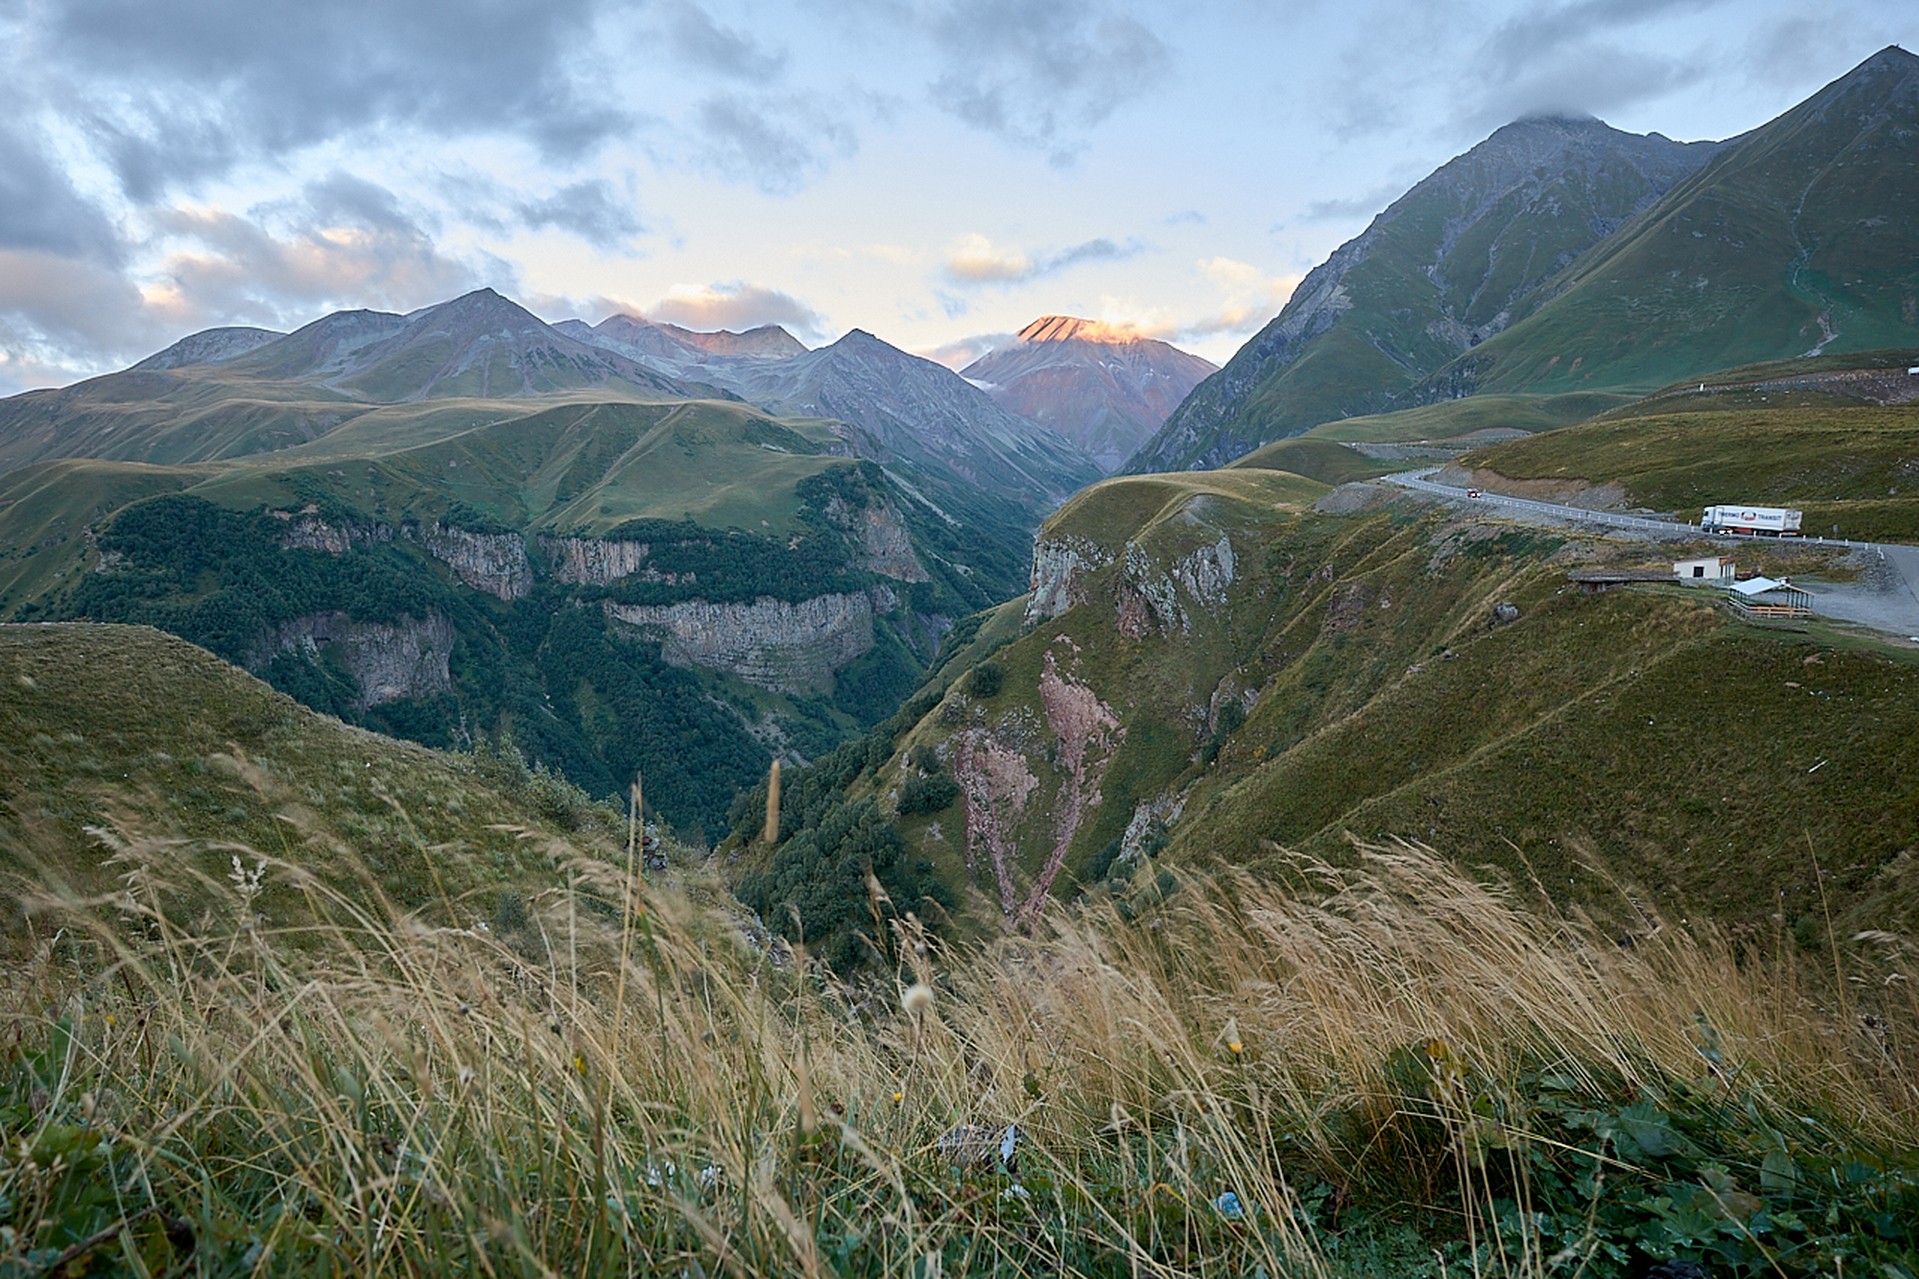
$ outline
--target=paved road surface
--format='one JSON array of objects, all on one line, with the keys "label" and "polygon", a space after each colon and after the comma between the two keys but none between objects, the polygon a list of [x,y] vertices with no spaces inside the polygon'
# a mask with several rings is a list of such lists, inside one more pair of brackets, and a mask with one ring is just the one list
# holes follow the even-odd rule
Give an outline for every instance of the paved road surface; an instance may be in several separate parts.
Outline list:
[{"label": "paved road surface", "polygon": [[[1808,538],[1809,544],[1846,545],[1885,562],[1889,571],[1870,573],[1862,581],[1837,583],[1801,581],[1797,583],[1813,593],[1815,614],[1855,623],[1905,638],[1919,637],[1919,547],[1896,544],[1858,542],[1845,539]],[[1668,537],[1704,536],[1696,524],[1600,511],[1491,493],[1470,499],[1465,488],[1436,483],[1429,478],[1440,468],[1431,467],[1381,477],[1385,481],[1418,491],[1492,507],[1520,517],[1553,522],[1606,527]],[[1733,540],[1776,540],[1715,533],[1712,537]]]}]

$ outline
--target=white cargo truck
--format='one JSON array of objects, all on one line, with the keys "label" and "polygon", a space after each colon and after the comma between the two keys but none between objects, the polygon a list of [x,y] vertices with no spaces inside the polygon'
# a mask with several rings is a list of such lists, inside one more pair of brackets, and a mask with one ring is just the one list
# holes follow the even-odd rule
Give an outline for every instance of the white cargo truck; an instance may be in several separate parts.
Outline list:
[{"label": "white cargo truck", "polygon": [[1701,531],[1782,536],[1799,536],[1803,512],[1795,509],[1760,506],[1716,505],[1706,508],[1701,523]]}]

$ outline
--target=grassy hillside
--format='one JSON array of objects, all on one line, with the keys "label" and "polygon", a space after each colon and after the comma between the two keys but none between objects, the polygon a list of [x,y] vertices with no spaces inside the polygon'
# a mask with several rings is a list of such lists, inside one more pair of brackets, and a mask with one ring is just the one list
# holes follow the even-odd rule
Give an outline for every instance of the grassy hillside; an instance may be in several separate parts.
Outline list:
[{"label": "grassy hillside", "polygon": [[1342,443],[1326,440],[1297,437],[1264,446],[1231,463],[1227,469],[1265,469],[1292,473],[1332,486],[1377,476],[1400,468],[1400,463],[1372,458]]},{"label": "grassy hillside", "polygon": [[1128,465],[1133,472],[1223,465],[1252,448],[1338,420],[1440,397],[1409,391],[1528,312],[1545,283],[1632,215],[1699,166],[1714,147],[1622,133],[1591,119],[1535,117],[1508,125],[1418,183],[1303,281],[1281,312],[1218,372],[1199,385]]},{"label": "grassy hillside", "polygon": [[[0,861],[12,935],[20,901],[60,884],[82,894],[114,892],[145,875],[175,885],[179,909],[227,894],[233,856],[249,849],[294,868],[366,907],[429,911],[443,924],[493,919],[507,898],[526,898],[561,882],[547,845],[560,837],[611,851],[620,837],[615,817],[554,776],[531,773],[517,756],[441,754],[325,718],[193,645],[145,627],[70,625],[0,625],[0,734],[10,745],[0,756]],[[305,901],[299,884],[280,867],[263,882],[259,908],[299,914]]]},{"label": "grassy hillside", "polygon": [[[619,794],[636,768],[652,774],[660,810],[689,838],[718,831],[733,793],[762,772],[769,753],[810,759],[888,715],[919,679],[949,621],[1012,593],[1025,578],[1026,531],[987,495],[945,497],[936,511],[870,465],[844,455],[843,427],[817,419],[783,423],[743,404],[708,401],[648,404],[574,395],[508,402],[454,400],[374,409],[324,438],[259,457],[168,468],[85,459],[45,463],[0,479],[0,610],[26,620],[78,617],[161,626],[253,670],[314,708],[442,748],[510,734],[528,754],[598,794]],[[634,634],[606,617],[603,607],[805,601],[831,596],[876,604],[870,639],[856,634],[825,668],[776,682],[664,652],[661,637]],[[548,535],[620,541],[635,559],[615,581],[568,580]]]},{"label": "grassy hillside", "polygon": [[[1907,930],[1919,922],[1919,886],[1907,853],[1919,824],[1919,746],[1904,729],[1919,708],[1919,670],[1909,654],[1814,631],[1752,631],[1679,587],[1589,598],[1568,586],[1567,569],[1589,563],[1658,564],[1687,548],[1593,542],[1414,507],[1338,516],[1198,491],[1167,500],[1195,477],[1145,477],[1088,490],[1042,533],[1040,596],[1054,614],[1015,629],[1005,609],[942,669],[917,724],[895,726],[837,773],[848,804],[874,804],[902,845],[961,904],[961,931],[1022,924],[1040,896],[1151,899],[1162,867],[1272,866],[1282,846],[1339,861],[1348,835],[1425,839],[1464,866],[1499,866],[1563,901],[1594,910],[1624,883],[1681,914],[1809,943],[1827,911],[1847,929]],[[827,831],[832,804],[790,811],[791,829]],[[1216,544],[1232,546],[1229,582]]]},{"label": "grassy hillside", "polygon": [[707,401],[647,405],[587,398],[512,407],[461,403],[424,410],[381,410],[319,442],[209,474],[199,493],[226,504],[283,503],[315,488],[370,518],[431,517],[456,503],[511,528],[597,535],[632,518],[693,519],[710,527],[793,531],[801,502],[794,491],[801,480],[850,461],[826,454],[837,443],[828,424],[780,422],[744,405]]},{"label": "grassy hillside", "polygon": [[1550,300],[1434,377],[1433,385],[1553,392],[1594,388],[1652,390],[1700,372],[1763,360],[1911,345],[1919,313],[1919,224],[1908,214],[1919,191],[1919,168],[1910,140],[1919,120],[1919,56],[1890,47],[1794,109],[1739,139],[1632,222],[1601,242],[1547,288]]},{"label": "grassy hillside", "polygon": [[1785,503],[1804,510],[1806,534],[1838,532],[1853,539],[1911,541],[1919,537],[1919,405],[1774,407],[1769,404],[1730,405],[1710,394],[1685,402],[1694,410],[1608,418],[1470,453],[1463,463],[1513,479],[1620,484],[1630,505],[1681,512],[1696,520],[1704,506],[1724,502]]},{"label": "grassy hillside", "polygon": [[1673,1259],[1727,1274],[1906,1273],[1919,1253],[1913,1049],[1895,1032],[1914,1016],[1912,970],[1895,955],[1851,970],[1859,989],[1837,1009],[1789,957],[1754,955],[1650,913],[1650,935],[1626,948],[1582,917],[1528,907],[1413,848],[1366,846],[1355,872],[1301,864],[1320,891],[1307,895],[1239,879],[1193,880],[1133,921],[1108,908],[1052,914],[1043,932],[1012,947],[951,950],[901,920],[896,988],[849,988],[800,954],[751,941],[733,919],[584,858],[567,864],[572,888],[528,907],[537,943],[516,945],[491,932],[367,920],[320,892],[315,923],[231,892],[223,910],[183,918],[146,884],[135,886],[131,918],[57,901],[36,920],[45,940],[0,987],[0,1136],[9,1148],[0,1213],[5,1263],[23,1272],[622,1276],[673,1267],[743,1276],[1260,1274],[1363,1279],[1547,1272],[1548,1256],[1595,1279],[1621,1279]]},{"label": "grassy hillside", "polygon": [[1387,443],[1453,439],[1490,429],[1536,432],[1554,429],[1590,418],[1630,402],[1630,397],[1603,393],[1580,393],[1550,396],[1510,395],[1478,395],[1384,413],[1348,418],[1324,423],[1306,432],[1306,438],[1353,443]]}]

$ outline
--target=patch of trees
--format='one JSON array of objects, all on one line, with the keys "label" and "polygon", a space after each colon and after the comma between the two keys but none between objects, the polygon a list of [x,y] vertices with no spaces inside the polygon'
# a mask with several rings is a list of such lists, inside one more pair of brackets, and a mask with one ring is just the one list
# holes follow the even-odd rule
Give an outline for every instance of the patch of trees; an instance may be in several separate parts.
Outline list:
[{"label": "patch of trees", "polygon": [[[886,911],[924,913],[928,902],[950,907],[949,895],[927,862],[910,859],[895,829],[871,799],[848,800],[846,791],[861,774],[878,768],[891,758],[898,738],[937,704],[937,694],[928,692],[913,698],[861,739],[851,740],[810,765],[791,770],[783,780],[780,809],[782,842],[773,850],[764,869],[744,876],[735,892],[774,931],[805,944],[844,971],[891,944],[883,929],[876,934],[865,874],[870,869],[892,901]],[[734,802],[730,823],[734,839],[744,848],[760,837],[768,786],[763,778]]]}]

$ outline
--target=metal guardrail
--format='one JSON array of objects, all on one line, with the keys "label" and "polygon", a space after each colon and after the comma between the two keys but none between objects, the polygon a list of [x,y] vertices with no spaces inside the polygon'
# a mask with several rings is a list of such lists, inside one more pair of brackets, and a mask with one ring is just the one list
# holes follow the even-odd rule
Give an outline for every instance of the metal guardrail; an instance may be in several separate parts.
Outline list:
[{"label": "metal guardrail", "polygon": [[[1697,523],[1685,523],[1604,511],[1597,511],[1482,491],[1479,497],[1471,497],[1465,489],[1431,482],[1426,478],[1441,468],[1433,467],[1379,477],[1384,481],[1412,489],[1482,504],[1534,511],[1559,519],[1680,536],[1687,535],[1720,539],[1776,542],[1782,540],[1776,536],[1704,531]],[[1876,543],[1818,536],[1802,536],[1796,540],[1807,543],[1873,549]]]}]

